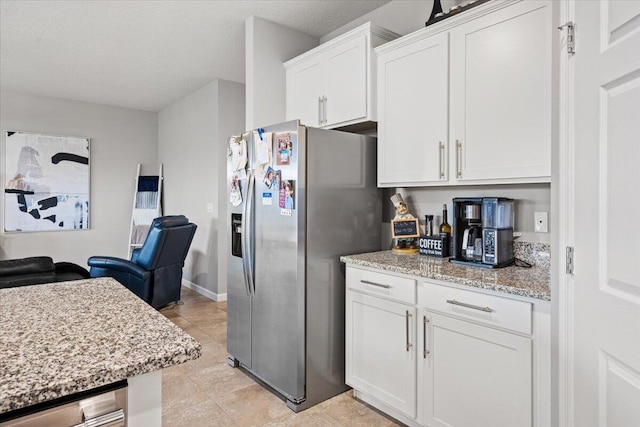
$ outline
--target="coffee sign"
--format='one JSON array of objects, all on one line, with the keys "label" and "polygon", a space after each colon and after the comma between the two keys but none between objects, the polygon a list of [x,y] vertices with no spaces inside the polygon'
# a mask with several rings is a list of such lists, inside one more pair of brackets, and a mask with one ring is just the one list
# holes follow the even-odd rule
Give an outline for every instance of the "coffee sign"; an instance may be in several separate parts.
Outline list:
[{"label": "coffee sign", "polygon": [[421,236],[419,239],[419,253],[423,255],[433,256],[438,257],[445,257],[449,256],[449,236]]}]

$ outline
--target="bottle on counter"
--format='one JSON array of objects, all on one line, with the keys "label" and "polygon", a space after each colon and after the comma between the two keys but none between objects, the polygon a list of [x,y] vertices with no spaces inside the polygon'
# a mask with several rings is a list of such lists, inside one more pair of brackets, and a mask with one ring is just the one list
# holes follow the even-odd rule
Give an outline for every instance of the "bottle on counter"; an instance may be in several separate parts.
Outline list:
[{"label": "bottle on counter", "polygon": [[443,245],[443,251],[447,252],[442,256],[449,256],[452,254],[452,250],[451,227],[448,222],[448,218],[447,205],[443,203],[443,215],[442,222],[439,229],[439,235],[444,238]]},{"label": "bottle on counter", "polygon": [[439,229],[439,234],[442,236],[447,235],[445,236],[450,236],[451,234],[451,227],[448,223],[448,218],[447,205],[443,203],[443,217],[442,222]]}]

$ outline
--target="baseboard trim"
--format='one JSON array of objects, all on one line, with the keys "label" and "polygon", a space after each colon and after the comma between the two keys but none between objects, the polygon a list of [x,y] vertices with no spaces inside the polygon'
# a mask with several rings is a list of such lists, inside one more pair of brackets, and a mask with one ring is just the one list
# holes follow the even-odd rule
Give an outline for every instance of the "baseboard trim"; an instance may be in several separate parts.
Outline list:
[{"label": "baseboard trim", "polygon": [[207,289],[203,287],[193,283],[185,279],[182,279],[182,285],[208,298],[218,302],[227,301],[227,293],[218,294]]}]

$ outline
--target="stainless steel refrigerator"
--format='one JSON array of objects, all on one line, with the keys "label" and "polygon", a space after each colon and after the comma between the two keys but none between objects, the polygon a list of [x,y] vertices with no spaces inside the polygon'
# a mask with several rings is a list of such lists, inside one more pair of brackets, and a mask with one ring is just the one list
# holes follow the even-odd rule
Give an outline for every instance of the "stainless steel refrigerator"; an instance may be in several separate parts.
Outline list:
[{"label": "stainless steel refrigerator", "polygon": [[[345,300],[344,267],[339,260],[340,255],[380,250],[380,234],[382,202],[376,186],[376,139],[368,136],[301,126],[297,120],[230,137],[227,172],[228,204],[227,226],[229,242],[228,255],[228,310],[227,345],[230,365],[243,367],[285,398],[289,407],[296,412],[305,409],[348,389],[344,382],[344,320]],[[246,168],[242,165],[246,154]]]}]

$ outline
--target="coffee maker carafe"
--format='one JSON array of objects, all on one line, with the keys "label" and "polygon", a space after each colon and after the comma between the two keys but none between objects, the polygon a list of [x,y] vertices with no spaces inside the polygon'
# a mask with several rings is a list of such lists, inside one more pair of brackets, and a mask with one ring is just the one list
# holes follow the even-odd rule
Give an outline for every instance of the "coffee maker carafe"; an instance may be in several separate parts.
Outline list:
[{"label": "coffee maker carafe", "polygon": [[453,220],[453,255],[450,261],[454,263],[473,265],[488,268],[494,268],[507,266],[513,264],[513,236],[514,200],[505,198],[486,198],[453,198],[454,215]]},{"label": "coffee maker carafe", "polygon": [[465,206],[465,212],[464,217],[467,222],[466,228],[464,229],[462,241],[462,250],[461,255],[465,260],[477,262],[482,260],[482,241],[481,204],[470,203]]}]

